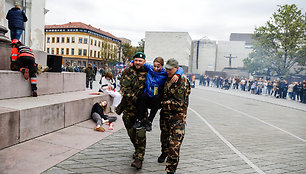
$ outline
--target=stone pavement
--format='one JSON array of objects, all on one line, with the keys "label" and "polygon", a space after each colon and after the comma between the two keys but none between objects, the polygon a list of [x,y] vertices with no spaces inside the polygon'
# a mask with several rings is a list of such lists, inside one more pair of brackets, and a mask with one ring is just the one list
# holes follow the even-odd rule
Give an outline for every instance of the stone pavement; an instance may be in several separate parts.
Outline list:
[{"label": "stone pavement", "polygon": [[[181,157],[177,172],[179,174],[195,173],[199,174],[206,173],[287,173],[302,174],[306,173],[306,122],[305,111],[286,106],[273,104],[269,102],[249,99],[241,96],[231,95],[225,95],[224,93],[200,88],[192,89],[187,119],[186,133],[181,150]],[[58,173],[120,173],[124,174],[141,173],[164,173],[165,164],[161,164],[157,163],[157,159],[160,154],[160,147],[159,138],[160,134],[158,120],[159,114],[157,114],[153,124],[153,131],[147,134],[147,145],[145,158],[142,169],[137,171],[131,166],[133,149],[125,129],[124,128],[117,132],[107,137],[47,170],[43,173],[47,174]]]}]

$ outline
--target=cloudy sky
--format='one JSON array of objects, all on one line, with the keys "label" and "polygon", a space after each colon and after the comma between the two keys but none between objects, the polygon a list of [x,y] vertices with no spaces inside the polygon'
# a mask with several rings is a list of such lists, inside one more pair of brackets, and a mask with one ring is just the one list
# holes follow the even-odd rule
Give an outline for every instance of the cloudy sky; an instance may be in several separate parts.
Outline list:
[{"label": "cloudy sky", "polygon": [[46,25],[58,24],[62,24],[70,22],[82,22],[111,33],[117,37],[124,37],[132,40],[132,45],[136,46],[138,42],[145,37],[145,31],[165,31],[188,32],[193,40],[200,39],[205,36],[213,40],[229,40],[230,33],[252,33],[255,27],[264,25],[267,20],[269,20],[273,13],[278,9],[278,5],[291,4],[296,4],[305,14],[306,6],[306,0],[46,0],[46,7],[49,11],[46,15]]}]

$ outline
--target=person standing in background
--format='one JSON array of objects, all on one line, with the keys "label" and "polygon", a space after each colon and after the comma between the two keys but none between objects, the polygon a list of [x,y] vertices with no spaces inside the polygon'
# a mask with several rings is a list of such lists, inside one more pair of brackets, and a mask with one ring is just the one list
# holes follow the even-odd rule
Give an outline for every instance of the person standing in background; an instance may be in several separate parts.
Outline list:
[{"label": "person standing in background", "polygon": [[15,7],[11,8],[8,12],[6,16],[6,18],[8,21],[8,26],[10,30],[11,41],[15,39],[20,40],[22,34],[24,29],[25,29],[24,25],[24,21],[25,22],[28,20],[25,14],[21,9],[21,7],[19,3],[17,2],[15,2]]}]

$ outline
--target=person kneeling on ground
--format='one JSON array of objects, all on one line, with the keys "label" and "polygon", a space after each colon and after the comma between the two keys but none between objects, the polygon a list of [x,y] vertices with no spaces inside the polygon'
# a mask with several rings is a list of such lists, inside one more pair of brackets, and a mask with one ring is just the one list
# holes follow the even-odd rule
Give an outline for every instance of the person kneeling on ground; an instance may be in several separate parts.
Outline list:
[{"label": "person kneeling on ground", "polygon": [[11,62],[11,70],[16,71],[20,70],[23,74],[25,79],[28,80],[30,77],[31,88],[33,97],[37,97],[37,78],[36,74],[38,69],[37,70],[37,65],[35,62],[35,58],[34,54],[30,48],[22,44],[19,40],[15,39],[11,42],[12,49]]},{"label": "person kneeling on ground", "polygon": [[101,89],[98,91],[101,91],[106,94],[109,94],[112,98],[113,96],[113,105],[111,107],[111,112],[113,113],[115,112],[115,108],[119,105],[122,99],[122,95],[117,91],[115,90],[116,86],[115,81],[113,78],[113,76],[112,72],[107,71],[104,77],[102,77],[101,84]]},{"label": "person kneeling on ground", "polygon": [[102,100],[98,103],[95,103],[93,106],[91,113],[91,114],[92,119],[96,122],[96,127],[95,125],[94,130],[102,132],[106,131],[105,130],[102,126],[104,124],[109,124],[109,129],[112,130],[112,123],[116,121],[117,119],[117,117],[113,116],[109,116],[105,115],[105,111],[107,106],[107,101]]}]

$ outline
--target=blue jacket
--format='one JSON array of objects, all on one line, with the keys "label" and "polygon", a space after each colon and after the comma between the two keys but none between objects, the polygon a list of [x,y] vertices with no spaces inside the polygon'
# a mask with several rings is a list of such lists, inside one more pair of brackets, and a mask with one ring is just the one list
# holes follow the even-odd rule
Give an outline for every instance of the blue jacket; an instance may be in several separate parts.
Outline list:
[{"label": "blue jacket", "polygon": [[7,14],[6,18],[8,21],[9,29],[20,29],[24,30],[24,22],[26,22],[28,20],[24,12],[18,8],[13,8],[9,10]]},{"label": "blue jacket", "polygon": [[[165,68],[163,67],[160,72],[155,72],[153,69],[153,65],[152,65],[145,63],[145,69],[148,71],[146,81],[146,87],[144,91],[144,93],[148,94],[149,97],[153,97],[154,95],[154,87],[158,87],[158,94],[156,95],[159,95],[163,93],[164,84],[167,78],[167,73]],[[183,70],[180,66],[179,68],[175,74],[182,76],[183,72]]]}]

